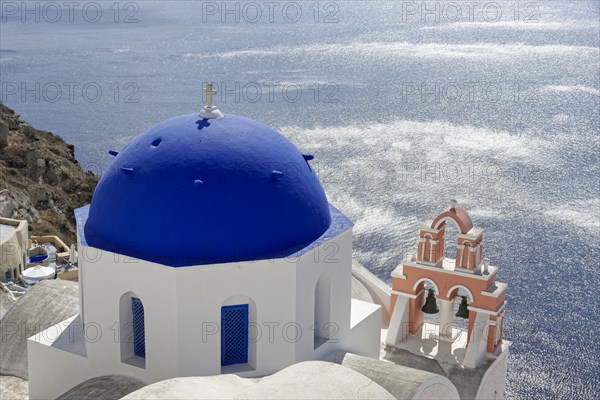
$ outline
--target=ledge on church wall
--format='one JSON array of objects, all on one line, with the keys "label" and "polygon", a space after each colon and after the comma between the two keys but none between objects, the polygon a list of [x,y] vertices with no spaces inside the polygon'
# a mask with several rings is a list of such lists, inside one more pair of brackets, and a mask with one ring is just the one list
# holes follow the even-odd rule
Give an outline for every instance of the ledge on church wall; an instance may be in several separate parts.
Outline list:
[{"label": "ledge on church wall", "polygon": [[256,370],[256,368],[249,363],[245,363],[243,364],[236,364],[224,366],[221,366],[221,374],[235,374],[245,372],[251,372]]},{"label": "ledge on church wall", "polygon": [[145,358],[137,356],[134,355],[124,360],[122,360],[122,364],[123,363],[136,367],[144,369],[146,368],[146,362]]}]

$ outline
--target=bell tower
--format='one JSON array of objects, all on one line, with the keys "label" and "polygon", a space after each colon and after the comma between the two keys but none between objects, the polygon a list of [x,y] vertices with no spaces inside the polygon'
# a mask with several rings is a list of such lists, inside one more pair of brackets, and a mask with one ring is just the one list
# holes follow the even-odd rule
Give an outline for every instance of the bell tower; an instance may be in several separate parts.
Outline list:
[{"label": "bell tower", "polygon": [[[418,342],[429,341],[436,347],[433,356],[449,357],[440,353],[449,350],[458,363],[470,368],[476,368],[489,355],[502,352],[502,328],[505,311],[505,297],[507,284],[495,281],[498,269],[483,256],[483,231],[474,226],[466,210],[453,199],[448,207],[432,220],[428,221],[420,228],[416,252],[405,257],[403,263],[392,272],[391,311],[392,315],[386,339],[386,345],[412,350],[419,349]],[[444,249],[447,223],[456,224],[458,231],[455,258],[444,258]],[[452,327],[455,317],[469,319],[466,332]],[[424,322],[424,314],[440,314],[438,326]],[[455,300],[460,302],[456,314],[454,310]]]}]

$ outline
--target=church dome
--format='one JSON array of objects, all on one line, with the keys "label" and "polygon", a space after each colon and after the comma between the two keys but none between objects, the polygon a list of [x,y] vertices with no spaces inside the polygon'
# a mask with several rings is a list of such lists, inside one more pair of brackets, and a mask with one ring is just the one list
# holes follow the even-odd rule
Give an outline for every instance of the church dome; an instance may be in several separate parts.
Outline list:
[{"label": "church dome", "polygon": [[169,119],[154,126],[136,138],[118,154],[100,181],[93,196],[84,230],[88,245],[116,253],[172,266],[196,265],[281,257],[297,252],[323,234],[331,224],[328,201],[317,177],[307,162],[313,157],[302,155],[291,142],[275,130],[253,120],[231,115],[215,119],[207,119],[190,114]]}]

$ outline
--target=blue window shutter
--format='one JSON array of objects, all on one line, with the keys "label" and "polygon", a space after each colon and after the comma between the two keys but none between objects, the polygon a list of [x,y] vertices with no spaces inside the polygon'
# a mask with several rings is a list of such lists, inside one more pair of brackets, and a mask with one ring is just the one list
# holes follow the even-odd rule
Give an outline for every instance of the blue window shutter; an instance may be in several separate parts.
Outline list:
[{"label": "blue window shutter", "polygon": [[144,315],[144,308],[142,303],[140,299],[136,298],[132,298],[133,329],[134,349],[134,355],[145,358],[145,338]]},{"label": "blue window shutter", "polygon": [[221,320],[221,363],[223,366],[237,364],[244,364],[248,362],[248,304],[227,306],[222,307]]}]

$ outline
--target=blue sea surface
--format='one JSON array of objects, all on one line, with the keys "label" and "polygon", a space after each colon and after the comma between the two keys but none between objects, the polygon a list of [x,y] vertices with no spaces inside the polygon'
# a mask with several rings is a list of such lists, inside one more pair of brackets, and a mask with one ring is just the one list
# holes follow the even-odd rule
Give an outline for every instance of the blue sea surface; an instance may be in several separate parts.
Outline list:
[{"label": "blue sea surface", "polygon": [[506,395],[510,398],[596,398],[600,392],[600,308],[597,297],[600,284],[600,160],[600,49],[599,4],[597,0],[463,2],[462,1],[281,1],[272,11],[266,2],[158,1],[77,3],[72,13],[58,1],[60,16],[49,2],[0,2],[0,99],[37,128],[49,130],[75,145],[77,159],[86,168],[100,175],[111,161],[108,149],[119,150],[145,129],[169,117],[201,110],[204,100],[201,89],[206,81],[213,80],[220,92],[214,101],[222,111],[255,119],[278,129],[306,153],[315,154],[312,166],[318,172],[330,201],[354,222],[354,257],[388,283],[391,272],[414,247],[419,226],[445,208],[454,197],[469,210],[476,226],[483,228],[485,253],[499,269],[499,280],[509,283],[504,337],[512,342]]}]

